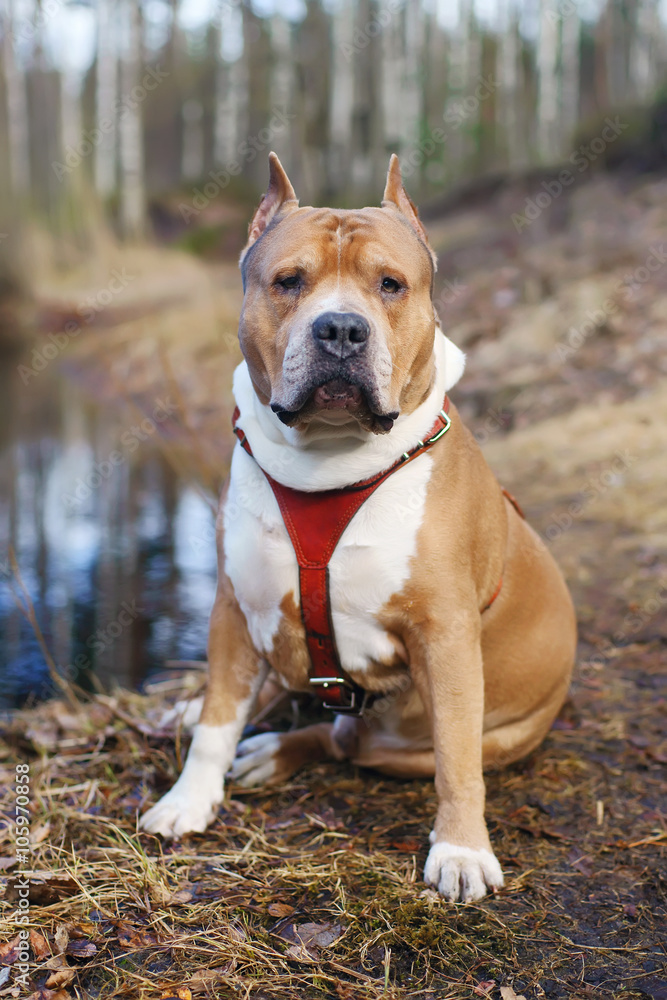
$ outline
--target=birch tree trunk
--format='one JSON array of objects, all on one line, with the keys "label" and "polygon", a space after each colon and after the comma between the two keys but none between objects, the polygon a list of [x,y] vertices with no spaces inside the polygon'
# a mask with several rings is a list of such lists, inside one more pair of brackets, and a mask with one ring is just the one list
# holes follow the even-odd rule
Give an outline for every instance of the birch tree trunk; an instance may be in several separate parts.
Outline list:
[{"label": "birch tree trunk", "polygon": [[216,165],[225,165],[234,159],[238,150],[248,98],[247,76],[244,60],[243,23],[241,10],[227,2],[222,2],[219,23],[221,56],[217,77],[216,108],[214,134],[214,158]]},{"label": "birch tree trunk", "polygon": [[123,0],[122,11],[124,18],[124,42],[121,68],[122,106],[120,112],[121,221],[124,236],[137,240],[144,234],[145,216],[144,159],[141,101],[133,93],[133,89],[138,86],[141,73],[142,57],[140,14],[137,0]]},{"label": "birch tree trunk", "polygon": [[404,58],[401,85],[400,101],[397,107],[401,130],[402,149],[415,148],[419,144],[422,107],[422,94],[420,82],[420,60],[424,44],[424,12],[422,0],[406,0],[403,19]]},{"label": "birch tree trunk", "polygon": [[7,134],[10,187],[13,194],[20,197],[26,196],[30,190],[31,169],[29,143],[29,121],[25,71],[16,59],[14,48],[15,0],[6,0],[3,28],[3,58],[7,107]]},{"label": "birch tree trunk", "polygon": [[558,114],[558,87],[557,70],[558,48],[558,28],[559,20],[552,0],[540,0],[540,15],[539,36],[537,50],[537,68],[538,84],[537,107],[537,152],[540,162],[547,164],[555,161],[558,156],[558,140],[557,136]]},{"label": "birch tree trunk", "polygon": [[636,101],[643,104],[649,102],[657,85],[656,68],[656,47],[662,32],[660,25],[656,0],[638,0],[635,14],[636,20],[630,48],[630,63],[629,72],[632,92]]},{"label": "birch tree trunk", "polygon": [[203,108],[201,102],[195,98],[185,101],[182,108],[183,132],[181,166],[181,176],[187,180],[196,180],[202,177],[204,170],[204,149]]},{"label": "birch tree trunk", "polygon": [[497,124],[502,132],[498,146],[505,150],[508,166],[512,168],[524,166],[527,158],[523,131],[519,121],[521,91],[519,57],[520,53],[517,18],[517,12],[514,0],[505,0],[500,19],[500,36],[498,40],[497,51],[498,76],[500,83]]},{"label": "birch tree trunk", "polygon": [[344,190],[349,182],[352,147],[354,100],[354,63],[356,54],[354,42],[355,10],[353,0],[340,0],[332,15],[332,75],[330,89],[330,136],[329,159],[329,186],[335,193]]},{"label": "birch tree trunk", "polygon": [[474,149],[471,133],[477,119],[477,111],[465,108],[465,99],[474,89],[480,74],[481,45],[475,28],[473,0],[459,0],[459,17],[457,26],[452,33],[449,49],[449,67],[447,85],[447,96],[444,115],[447,133],[452,177],[457,179],[464,175],[470,166],[470,160]]},{"label": "birch tree trunk", "polygon": [[[275,14],[271,20],[272,71],[270,81],[270,94],[272,107],[288,113],[292,105],[294,88],[293,70],[292,35],[290,23],[281,14]],[[286,127],[272,138],[272,145],[289,172],[293,165],[291,135]]]},{"label": "birch tree trunk", "polygon": [[96,80],[96,127],[101,135],[95,154],[95,189],[102,198],[106,198],[112,194],[116,186],[117,134],[118,124],[116,104],[117,100],[117,52],[116,21],[113,15],[114,8],[112,0],[98,0],[97,13],[98,22]]},{"label": "birch tree trunk", "polygon": [[580,80],[580,20],[578,11],[575,9],[563,16],[561,31],[561,116],[560,141],[561,151],[566,151],[570,148],[579,118]]}]

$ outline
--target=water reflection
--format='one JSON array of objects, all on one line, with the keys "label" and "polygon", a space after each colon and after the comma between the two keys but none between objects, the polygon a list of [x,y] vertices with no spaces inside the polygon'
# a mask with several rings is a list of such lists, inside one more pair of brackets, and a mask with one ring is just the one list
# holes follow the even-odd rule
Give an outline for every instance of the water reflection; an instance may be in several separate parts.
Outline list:
[{"label": "water reflection", "polygon": [[210,503],[193,486],[180,481],[157,444],[157,432],[135,415],[99,407],[52,366],[24,385],[18,372],[19,358],[0,361],[0,707],[10,707],[50,692],[49,676],[35,634],[13,599],[8,552],[11,543],[49,648],[56,662],[74,675],[79,683],[90,687],[93,672],[106,684],[112,679],[132,688],[170,659],[204,659],[208,618],[215,588],[214,514]]}]

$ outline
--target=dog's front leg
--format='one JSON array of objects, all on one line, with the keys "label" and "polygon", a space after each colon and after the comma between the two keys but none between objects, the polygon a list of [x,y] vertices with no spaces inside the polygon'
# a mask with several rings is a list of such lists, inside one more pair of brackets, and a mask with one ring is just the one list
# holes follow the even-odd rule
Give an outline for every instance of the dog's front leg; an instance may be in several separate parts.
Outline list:
[{"label": "dog's front leg", "polygon": [[484,683],[481,652],[479,614],[473,613],[456,616],[456,626],[435,622],[423,629],[411,652],[412,673],[425,705],[430,708],[435,756],[435,782],[438,799],[438,809],[424,872],[425,881],[435,887],[446,899],[467,901],[479,899],[488,891],[503,886],[502,871],[492,851],[484,817],[485,789],[482,771],[482,739],[484,708]]},{"label": "dog's front leg", "polygon": [[266,675],[266,669],[251,643],[244,618],[231,592],[228,581],[223,581],[217,595],[211,618],[208,655],[209,661],[209,678],[200,721],[196,727],[183,771],[173,788],[141,818],[140,825],[144,830],[175,838],[190,832],[202,832],[213,820],[223,797],[225,775],[233,762],[238,741],[249,716],[253,701]]}]

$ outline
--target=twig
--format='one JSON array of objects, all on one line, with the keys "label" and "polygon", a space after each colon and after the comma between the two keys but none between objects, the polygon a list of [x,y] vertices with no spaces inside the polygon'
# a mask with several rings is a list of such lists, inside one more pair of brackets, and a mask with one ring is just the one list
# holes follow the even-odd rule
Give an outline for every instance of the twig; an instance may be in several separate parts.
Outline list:
[{"label": "twig", "polygon": [[64,695],[72,709],[77,713],[81,710],[81,705],[72,686],[62,675],[50,653],[36,615],[33,603],[22,579],[13,546],[9,545],[9,558],[14,580],[23,595],[24,604],[13,587],[12,592],[17,605],[32,627],[46,663],[52,680]]}]

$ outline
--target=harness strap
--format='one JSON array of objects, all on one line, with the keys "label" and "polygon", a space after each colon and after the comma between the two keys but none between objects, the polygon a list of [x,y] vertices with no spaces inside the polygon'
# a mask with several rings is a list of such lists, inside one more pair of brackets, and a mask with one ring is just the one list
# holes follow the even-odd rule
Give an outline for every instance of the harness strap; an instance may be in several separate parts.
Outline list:
[{"label": "harness strap", "polygon": [[[374,477],[340,489],[308,492],[296,490],[280,483],[262,469],[277,501],[298,562],[301,613],[311,665],[310,682],[327,707],[337,712],[359,715],[369,702],[369,694],[352,679],[342,666],[336,647],[331,613],[329,563],[340,537],[361,506],[389,476],[430,448],[450,429],[449,400],[445,395],[443,406],[426,439],[404,454],[388,469]],[[245,451],[252,457],[251,447],[243,431],[238,425],[240,410],[236,407],[232,418],[234,432]],[[483,611],[487,610],[499,594],[502,584],[502,578],[496,591]],[[520,513],[518,505],[509,494],[505,494]]]}]

